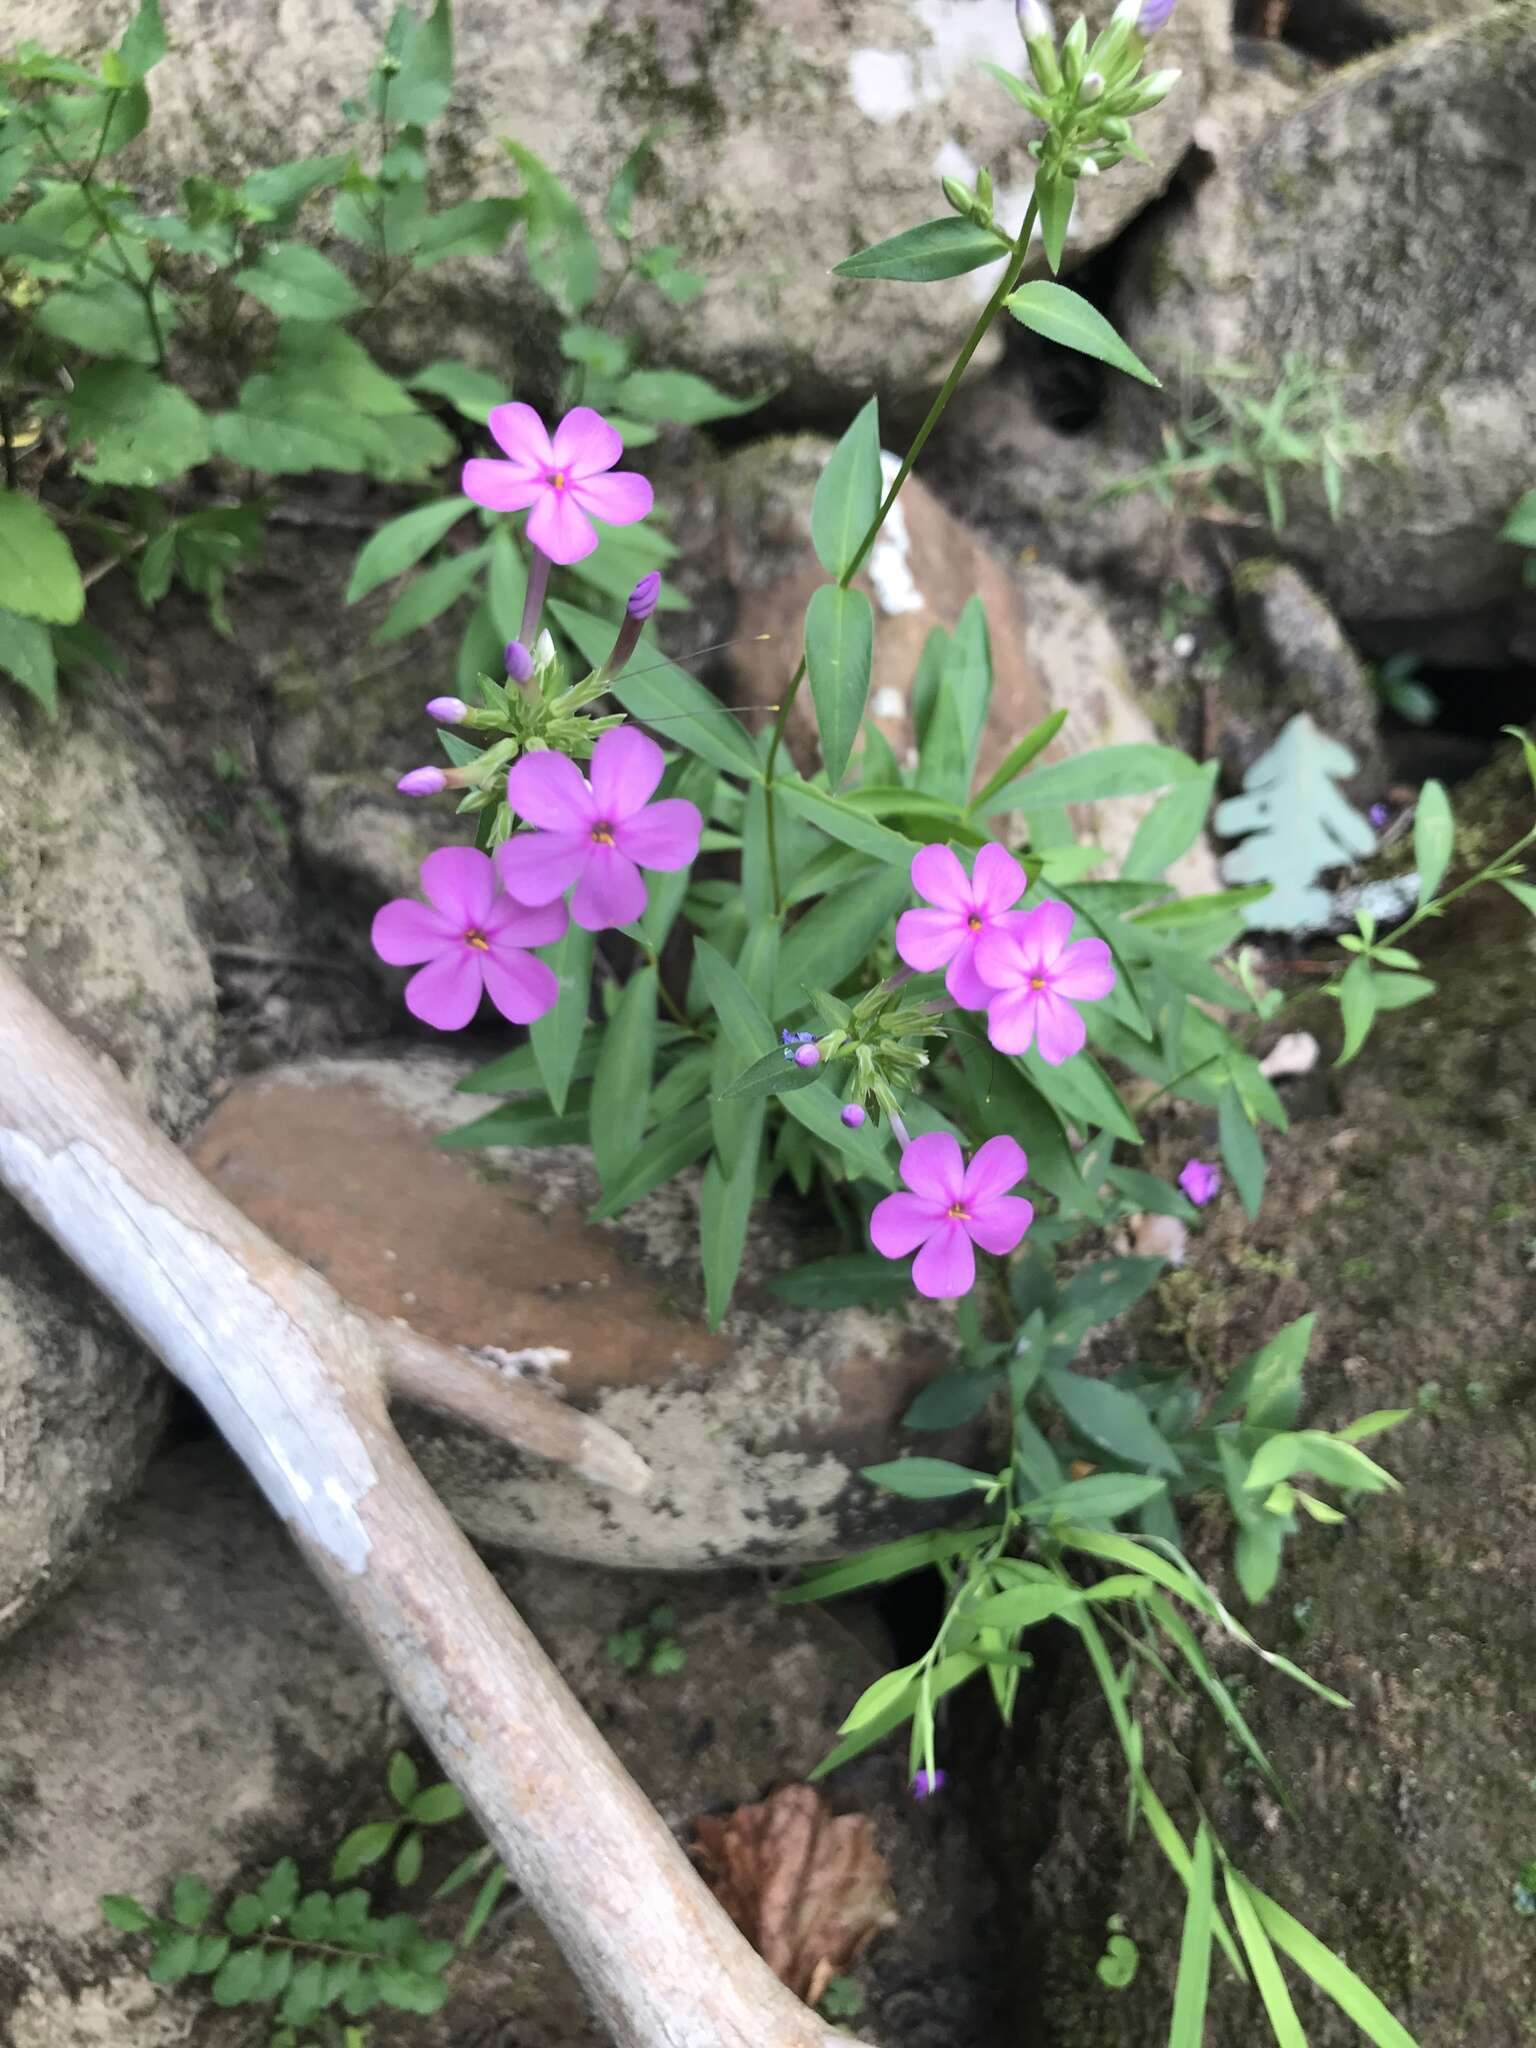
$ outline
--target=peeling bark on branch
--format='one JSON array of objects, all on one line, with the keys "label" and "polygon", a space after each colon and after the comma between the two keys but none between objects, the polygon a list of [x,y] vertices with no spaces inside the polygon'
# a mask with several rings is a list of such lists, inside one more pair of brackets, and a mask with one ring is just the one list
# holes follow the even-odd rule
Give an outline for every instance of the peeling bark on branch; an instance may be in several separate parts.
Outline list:
[{"label": "peeling bark on branch", "polygon": [[318,1275],[281,1251],[202,1179],[7,968],[0,964],[0,1179],[203,1404],[285,1521],[317,1575],[360,1634],[518,1882],[550,1927],[620,2048],[831,2048],[846,2041],[792,1996],[733,1928],[408,1457],[387,1418],[388,1386],[468,1418],[612,1487],[643,1484],[644,1464],[612,1432],[429,1341],[351,1308]]}]

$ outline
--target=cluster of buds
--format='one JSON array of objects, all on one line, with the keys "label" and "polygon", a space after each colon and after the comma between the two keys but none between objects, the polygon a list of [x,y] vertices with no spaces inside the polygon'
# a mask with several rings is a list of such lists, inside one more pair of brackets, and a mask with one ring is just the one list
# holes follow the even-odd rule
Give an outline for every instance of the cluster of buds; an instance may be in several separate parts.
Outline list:
[{"label": "cluster of buds", "polygon": [[903,989],[913,975],[905,968],[851,1005],[820,991],[811,996],[827,1030],[818,1038],[795,1033],[795,1046],[786,1045],[786,1054],[801,1066],[846,1062],[851,1068],[843,1120],[852,1129],[863,1125],[870,1106],[900,1131],[899,1099],[911,1092],[918,1076],[930,1061],[923,1042],[947,1035],[939,1017],[950,1007],[947,1002],[930,999],[915,1001]]},{"label": "cluster of buds", "polygon": [[1080,17],[1058,44],[1046,0],[1017,0],[1018,17],[1036,87],[1020,85],[1016,97],[1046,125],[1046,133],[1029,145],[1043,176],[1075,180],[1108,170],[1128,155],[1139,157],[1130,122],[1165,99],[1181,74],[1171,68],[1143,74],[1147,37],[1166,26],[1176,0],[1120,0],[1109,23],[1090,46],[1086,21]]},{"label": "cluster of buds", "polygon": [[[580,681],[569,685],[551,636],[546,630],[532,638],[532,647],[517,639],[505,649],[506,684],[481,674],[475,682],[479,703],[474,706],[455,696],[433,697],[424,709],[444,731],[441,737],[451,765],[417,767],[402,776],[395,787],[405,796],[430,797],[448,790],[461,792],[460,813],[495,811],[484,844],[495,847],[511,835],[516,820],[505,798],[507,771],[520,756],[548,750],[585,762],[604,733],[625,724],[622,714],[594,716],[586,708],[606,692],[636,650],[644,624],[656,607],[661,578],[655,571],[640,580],[631,594],[611,652],[601,665]],[[535,560],[530,578],[531,618],[525,613],[524,631],[532,637],[548,565]],[[479,745],[460,735],[470,733],[485,736]]]}]

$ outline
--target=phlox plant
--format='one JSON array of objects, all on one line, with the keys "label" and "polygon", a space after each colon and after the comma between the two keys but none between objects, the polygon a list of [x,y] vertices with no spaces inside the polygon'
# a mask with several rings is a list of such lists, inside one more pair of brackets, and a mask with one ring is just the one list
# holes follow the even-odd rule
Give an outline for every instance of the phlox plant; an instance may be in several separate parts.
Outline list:
[{"label": "phlox plant", "polygon": [[[1034,126],[1035,189],[1021,224],[997,221],[991,179],[943,185],[951,211],[848,258],[842,275],[912,287],[995,266],[996,285],[888,488],[873,400],[838,442],[814,491],[811,532],[823,572],[772,730],[755,736],[647,639],[658,577],[637,579],[618,628],[550,588],[590,547],[592,522],[638,522],[650,495],[622,463],[620,423],[580,404],[547,422],[526,404],[499,404],[461,482],[466,497],[525,523],[523,607],[495,672],[429,705],[448,764],[409,770],[405,795],[455,794],[482,853],[447,877],[435,853],[422,874],[430,907],[387,905],[374,928],[384,958],[421,964],[405,995],[416,1016],[445,1029],[468,1021],[481,991],[531,1038],[461,1084],[508,1100],[445,1140],[454,1145],[589,1143],[602,1188],[595,1218],[615,1217],[679,1172],[700,1171],[701,1256],[710,1321],[726,1315],[756,1204],[786,1187],[852,1223],[847,1252],[780,1277],[777,1291],[807,1307],[891,1302],[909,1287],[955,1306],[957,1368],[927,1387],[905,1420],[916,1433],[1007,1410],[1007,1457],[993,1470],[917,1455],[869,1471],[870,1481],[909,1497],[952,1502],[957,1522],[813,1572],[786,1599],[819,1599],[937,1569],[945,1616],[928,1653],[873,1685],[853,1707],[825,1771],[907,1724],[914,1792],[935,1797],[964,1759],[937,1757],[936,1710],[957,1685],[982,1679],[1009,1717],[1030,1659],[1021,1640],[1046,1620],[1074,1629],[1099,1680],[1126,1758],[1133,1806],[1189,1893],[1170,2040],[1199,2041],[1215,1955],[1249,1985],[1279,2041],[1301,2039],[1280,1957],[1391,2048],[1410,2039],[1362,1981],[1235,1866],[1206,1818],[1178,1822],[1155,1785],[1181,1770],[1155,1719],[1158,1675],[1182,1664],[1255,1770],[1275,1775],[1203,1644],[1215,1633],[1281,1674],[1345,1704],[1258,1640],[1183,1554],[1177,1502],[1224,1494],[1235,1522],[1235,1577],[1246,1601],[1263,1602],[1300,1523],[1344,1519],[1318,1486],[1354,1500],[1397,1483],[1361,1446],[1402,1416],[1376,1413],[1337,1433],[1299,1426],[1311,1316],[1282,1331],[1216,1388],[1128,1364],[1106,1378],[1073,1368],[1080,1343],[1157,1284],[1160,1258],[1097,1258],[1058,1280],[1055,1253],[1148,1210],[1192,1225],[1226,1187],[1254,1214],[1266,1179],[1262,1131],[1287,1121],[1250,1041],[1285,1006],[1238,943],[1267,885],[1182,899],[1167,878],[1207,821],[1216,772],[1169,747],[1137,744],[1049,760],[1062,715],[1021,736],[990,776],[976,767],[993,684],[986,619],[976,600],[925,645],[914,687],[918,759],[902,764],[866,718],[875,621],[857,573],[982,337],[1004,311],[1053,340],[1155,383],[1101,314],[1053,278],[1023,279],[1033,260],[1059,271],[1075,186],[1137,152],[1131,123],[1177,82],[1144,66],[1169,0],[1123,0],[1096,39],[1080,19],[1059,39],[1042,0],[1019,0],[1028,72],[994,74]],[[1432,993],[1401,937],[1478,882],[1496,880],[1536,908],[1512,851],[1442,894],[1455,836],[1444,790],[1428,785],[1414,825],[1419,907],[1387,944],[1368,922],[1346,939],[1332,980],[1352,1058],[1379,1013]],[[1215,1123],[1222,1162],[1190,1158],[1174,1186],[1133,1164],[1142,1115],[1162,1097],[1192,1103]],[[1158,793],[1116,874],[1074,834],[1069,806]],[[790,707],[805,688],[816,711],[821,767],[798,772],[784,749]],[[538,943],[527,920],[554,916],[561,931]],[[581,656],[571,671],[550,629]]]}]

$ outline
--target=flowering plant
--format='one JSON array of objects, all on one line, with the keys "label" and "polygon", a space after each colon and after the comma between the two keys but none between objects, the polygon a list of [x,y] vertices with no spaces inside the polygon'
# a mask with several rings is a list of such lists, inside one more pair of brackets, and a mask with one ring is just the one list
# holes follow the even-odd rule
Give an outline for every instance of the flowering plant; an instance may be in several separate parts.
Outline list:
[{"label": "flowering plant", "polygon": [[[1375,1415],[1336,1435],[1296,1428],[1312,1317],[1291,1325],[1231,1374],[1217,1394],[1127,1365],[1107,1378],[1073,1364],[1088,1333],[1135,1306],[1177,1254],[1101,1257],[1058,1282],[1054,1254],[1150,1212],[1187,1231],[1229,1183],[1250,1214],[1264,1195],[1263,1127],[1285,1129],[1285,1110],[1251,1043],[1285,1006],[1239,941],[1268,885],[1181,898],[1168,874],[1203,831],[1215,774],[1172,747],[1131,744],[1053,760],[1063,714],[1020,736],[990,776],[977,770],[992,685],[986,622],[975,602],[923,654],[917,761],[904,767],[864,724],[875,618],[858,573],[975,349],[1001,313],[1129,374],[1156,381],[1091,304],[1049,277],[1024,281],[1038,236],[1049,270],[1059,270],[1075,185],[1136,150],[1130,124],[1177,82],[1144,64],[1173,0],[1123,0],[1096,40],[1080,20],[1059,40],[1042,0],[1018,0],[1029,74],[1000,80],[1036,127],[1034,193],[1018,225],[998,222],[991,179],[943,185],[952,212],[848,258],[845,275],[911,286],[996,264],[1000,277],[903,461],[885,484],[873,401],[838,443],[815,489],[811,531],[826,581],[809,602],[801,654],[768,733],[754,739],[689,676],[641,645],[657,592],[654,573],[636,583],[618,629],[549,590],[552,569],[581,560],[597,522],[634,522],[650,509],[649,488],[621,469],[619,431],[584,405],[547,427],[527,405],[496,407],[489,426],[506,459],[469,462],[464,492],[505,518],[525,515],[526,595],[502,676],[431,704],[449,765],[406,775],[407,796],[454,790],[493,862],[446,895],[436,870],[423,876],[434,910],[390,905],[376,930],[386,959],[425,961],[413,1008],[445,1029],[465,1021],[477,975],[503,1014],[538,1003],[530,1038],[465,1085],[509,1100],[453,1138],[485,1145],[591,1141],[607,1218],[702,1161],[701,1256],[710,1321],[726,1316],[755,1205],[785,1183],[858,1220],[858,1244],[818,1275],[824,1305],[888,1299],[891,1262],[908,1260],[918,1293],[954,1303],[958,1368],[928,1387],[907,1419],[914,1431],[948,1428],[995,1404],[1008,1415],[1006,1454],[985,1471],[919,1455],[870,1470],[873,1484],[969,1512],[964,1521],[816,1572],[790,1598],[818,1598],[936,1567],[947,1596],[932,1650],[856,1702],[827,1770],[909,1722],[914,1786],[938,1794],[937,1717],[945,1694],[978,1676],[1012,1714],[1030,1627],[1050,1619],[1075,1629],[1102,1684],[1126,1756],[1134,1803],[1190,1897],[1175,2009],[1176,2039],[1196,2041],[1214,1952],[1254,1981],[1278,2039],[1299,2038],[1276,1950],[1334,1995],[1374,2042],[1408,2039],[1362,1982],[1238,1870],[1203,1819],[1189,1842],[1150,1781],[1138,1659],[1117,1668],[1106,1630],[1186,1669],[1258,1769],[1274,1776],[1188,1615],[1306,1684],[1305,1675],[1264,1650],[1183,1555],[1177,1502],[1218,1493],[1231,1505],[1238,1586],[1256,1604],[1274,1589],[1286,1541],[1306,1519],[1343,1519],[1305,1480],[1364,1496],[1396,1484],[1360,1442],[1399,1417]],[[1520,889],[1517,847],[1442,894],[1455,840],[1448,799],[1429,783],[1415,825],[1418,907],[1388,945],[1364,917],[1330,982],[1352,1058],[1379,1015],[1433,992],[1400,937],[1481,880]],[[1188,1103],[1216,1137],[1224,1167],[1190,1158],[1174,1184],[1116,1156],[1143,1143],[1139,1118],[1169,1098]],[[1152,797],[1117,875],[1071,832],[1069,805]],[[821,765],[801,771],[785,758],[789,707],[806,686],[815,708]],[[534,919],[554,915],[539,986],[524,962]],[[546,611],[587,672],[571,674],[544,622]],[[596,957],[611,971],[598,1018],[590,992]],[[697,873],[699,852],[720,856],[728,871]]]}]

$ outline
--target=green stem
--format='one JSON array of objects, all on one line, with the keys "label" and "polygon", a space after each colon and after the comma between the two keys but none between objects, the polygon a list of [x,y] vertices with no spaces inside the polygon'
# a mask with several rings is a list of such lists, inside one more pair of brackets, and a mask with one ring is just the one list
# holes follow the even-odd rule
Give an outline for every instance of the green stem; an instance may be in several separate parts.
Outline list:
[{"label": "green stem", "polygon": [[[864,563],[915,464],[951,400],[976,351],[1014,289],[1027,259],[1038,214],[1038,196],[1032,196],[1002,279],[976,321],[909,448],[871,524],[850,561],[837,580],[837,587],[847,589]],[[807,666],[803,651],[779,707],[764,768],[766,842],[775,916],[783,916],[784,903],[778,860],[774,799],[774,771],[795,697],[806,676]]]},{"label": "green stem", "polygon": [[78,172],[60,147],[43,117],[34,112],[36,126],[58,166],[76,186],[121,266],[120,276],[141,298],[155,349],[157,369],[164,375],[167,365],[165,344],[154,303],[153,276],[148,284],[136,274],[123,248],[110,215],[100,202],[94,188],[94,172],[102,156],[119,93],[115,90],[108,94],[107,108],[94,155],[83,173]]}]

